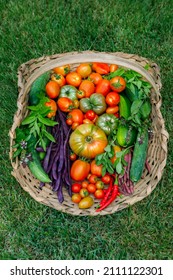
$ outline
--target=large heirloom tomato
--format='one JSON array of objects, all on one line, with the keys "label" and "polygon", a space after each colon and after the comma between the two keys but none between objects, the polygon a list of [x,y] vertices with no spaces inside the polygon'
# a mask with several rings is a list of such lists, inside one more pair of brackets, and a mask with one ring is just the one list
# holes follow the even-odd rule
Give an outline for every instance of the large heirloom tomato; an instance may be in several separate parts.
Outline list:
[{"label": "large heirloom tomato", "polygon": [[106,134],[98,127],[93,124],[83,124],[79,126],[72,132],[72,133],[70,137],[69,142],[71,148],[74,153],[82,157],[90,158],[94,158],[97,155],[104,152],[104,148],[106,147],[108,142]]}]

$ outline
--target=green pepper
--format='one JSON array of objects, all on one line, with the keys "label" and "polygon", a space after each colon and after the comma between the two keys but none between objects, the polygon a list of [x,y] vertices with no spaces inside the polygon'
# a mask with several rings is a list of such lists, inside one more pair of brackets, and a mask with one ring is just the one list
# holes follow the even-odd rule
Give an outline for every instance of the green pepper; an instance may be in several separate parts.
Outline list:
[{"label": "green pepper", "polygon": [[76,100],[77,98],[76,94],[77,92],[77,88],[73,87],[75,86],[68,85],[64,85],[66,86],[62,86],[60,91],[59,98],[64,97],[66,97],[72,100]]},{"label": "green pepper", "polygon": [[107,135],[109,135],[114,129],[115,131],[118,125],[118,119],[112,114],[108,114],[106,113],[98,117],[97,122],[96,120],[96,125],[100,127],[105,133]]},{"label": "green pepper", "polygon": [[106,103],[105,98],[102,94],[98,93],[95,93],[91,95],[90,98],[82,98],[80,101],[80,107],[81,111],[85,113],[89,110],[93,110],[97,115],[101,115],[106,109]]}]

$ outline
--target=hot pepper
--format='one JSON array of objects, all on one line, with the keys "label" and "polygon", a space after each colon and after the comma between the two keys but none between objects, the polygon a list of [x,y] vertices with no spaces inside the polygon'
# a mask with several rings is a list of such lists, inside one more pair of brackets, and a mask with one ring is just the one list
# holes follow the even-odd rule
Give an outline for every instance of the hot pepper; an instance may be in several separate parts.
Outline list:
[{"label": "hot pepper", "polygon": [[[102,211],[104,209],[112,203],[118,195],[119,194],[118,190],[117,177],[113,186],[112,185],[112,179],[108,189],[109,191],[108,190],[105,196],[100,204],[100,208],[97,209],[96,212]],[[111,193],[110,199],[109,197],[110,191]],[[112,193],[111,191],[112,189]]]}]

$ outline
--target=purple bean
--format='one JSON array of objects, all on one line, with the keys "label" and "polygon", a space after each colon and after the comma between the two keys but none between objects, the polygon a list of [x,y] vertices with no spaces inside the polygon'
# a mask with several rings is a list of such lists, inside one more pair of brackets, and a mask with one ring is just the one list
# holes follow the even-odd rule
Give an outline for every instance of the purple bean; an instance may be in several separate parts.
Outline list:
[{"label": "purple bean", "polygon": [[53,142],[51,142],[47,150],[46,155],[43,161],[43,167],[45,171],[46,173],[48,168],[50,156]]}]

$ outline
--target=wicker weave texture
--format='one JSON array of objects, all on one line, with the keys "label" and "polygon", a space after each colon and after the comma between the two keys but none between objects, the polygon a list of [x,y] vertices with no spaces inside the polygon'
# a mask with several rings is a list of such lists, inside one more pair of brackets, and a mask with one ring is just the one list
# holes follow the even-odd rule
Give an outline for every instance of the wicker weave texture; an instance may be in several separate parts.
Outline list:
[{"label": "wicker weave texture", "polygon": [[[30,194],[36,201],[63,212],[75,215],[92,215],[90,216],[111,214],[117,211],[119,211],[145,198],[155,189],[163,174],[167,158],[167,144],[169,136],[165,128],[164,120],[161,113],[160,109],[162,102],[160,91],[161,87],[160,73],[159,68],[156,63],[152,62],[145,58],[133,54],[97,52],[93,51],[87,51],[83,52],[76,52],[52,55],[53,56],[45,56],[38,59],[33,59],[21,65],[18,70],[18,88],[19,94],[17,102],[17,111],[14,116],[13,124],[9,132],[10,140],[10,158],[13,169],[12,174],[16,179],[24,190]],[[94,205],[90,208],[85,210],[79,209],[71,200],[64,187],[64,201],[61,205],[57,199],[57,194],[51,190],[51,186],[47,184],[40,190],[39,185],[39,181],[35,179],[28,168],[23,168],[19,163],[17,158],[14,162],[12,159],[13,152],[14,152],[12,147],[15,141],[15,131],[27,114],[28,93],[34,80],[42,74],[49,70],[61,65],[70,64],[72,69],[75,69],[81,62],[93,62],[97,61],[117,64],[123,67],[132,69],[143,75],[146,80],[150,82],[152,86],[151,95],[152,113],[151,113],[153,136],[149,143],[147,159],[151,167],[151,172],[147,174],[147,170],[144,170],[143,178],[136,184],[134,193],[130,196],[123,196],[122,198],[118,198],[108,207],[105,210],[98,213],[94,210],[99,202],[95,201]],[[145,71],[144,67],[147,63],[149,70]]]}]

